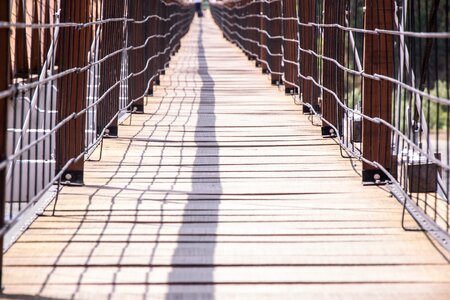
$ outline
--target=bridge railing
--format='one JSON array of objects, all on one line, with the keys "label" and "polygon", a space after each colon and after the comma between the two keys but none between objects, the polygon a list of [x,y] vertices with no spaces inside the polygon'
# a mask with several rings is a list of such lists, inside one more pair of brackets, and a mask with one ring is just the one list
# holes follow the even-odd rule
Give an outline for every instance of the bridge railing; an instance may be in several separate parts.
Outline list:
[{"label": "bridge railing", "polygon": [[0,234],[3,243],[3,236],[50,190],[56,190],[54,184],[83,184],[84,162],[103,139],[117,137],[119,121],[124,114],[143,112],[145,96],[152,94],[154,85],[159,84],[159,77],[180,45],[180,40],[187,31],[194,14],[193,6],[183,1],[129,0],[9,0],[0,2]]},{"label": "bridge railing", "polygon": [[389,183],[392,194],[397,197],[418,221],[422,228],[429,232],[450,250],[449,230],[450,150],[450,16],[449,11],[450,1],[417,0],[243,0],[239,1],[216,1],[212,7],[214,19],[227,39],[234,43],[269,76],[273,85],[284,85],[286,94],[292,95],[296,103],[303,106],[303,113],[312,115],[313,124],[321,126],[323,137],[334,138],[340,147],[343,156],[356,158],[362,161],[361,177],[364,183],[371,184]]}]

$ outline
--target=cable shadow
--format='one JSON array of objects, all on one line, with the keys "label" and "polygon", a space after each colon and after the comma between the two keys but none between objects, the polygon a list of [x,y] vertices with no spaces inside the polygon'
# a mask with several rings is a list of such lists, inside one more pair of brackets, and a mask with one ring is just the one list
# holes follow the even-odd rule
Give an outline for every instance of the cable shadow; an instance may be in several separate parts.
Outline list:
[{"label": "cable shadow", "polygon": [[[185,104],[188,106],[188,113],[187,117],[182,125],[182,134],[180,139],[181,144],[178,156],[179,158],[178,163],[173,163],[177,168],[176,174],[174,175],[172,184],[162,199],[160,199],[161,204],[159,208],[159,225],[156,231],[155,238],[155,244],[150,253],[148,264],[149,266],[148,270],[145,275],[145,280],[146,284],[143,299],[147,299],[151,297],[151,291],[152,293],[150,282],[151,275],[155,265],[156,254],[159,249],[161,243],[165,243],[161,239],[166,217],[167,217],[167,204],[172,203],[170,199],[175,193],[177,195],[176,186],[179,181],[179,179],[186,154],[184,153],[185,147],[184,145],[189,126],[189,122],[194,114],[194,108],[199,96],[197,93],[198,87],[194,80],[194,87],[189,87],[189,82],[187,78],[188,70],[196,69],[196,66],[191,64],[196,62],[196,53],[192,53],[183,61],[187,63],[187,69],[183,71],[184,75],[183,86],[180,80],[178,83],[184,94],[178,112],[178,116],[180,116],[181,109],[188,94],[188,90],[192,92],[193,94],[190,101]],[[156,173],[155,180],[158,176],[163,164],[160,164]],[[161,159],[164,157],[170,157],[170,155],[166,155],[163,151],[161,154]],[[152,181],[147,188],[152,189],[155,181]],[[169,135],[165,135],[165,141],[168,140]],[[193,48],[190,44],[188,48]]]},{"label": "cable shadow", "polygon": [[12,299],[31,300],[56,300],[59,298],[43,297],[31,295],[19,294],[3,294],[2,292],[1,297],[1,299]]},{"label": "cable shadow", "polygon": [[[139,137],[147,128],[146,123],[154,120],[155,116],[161,115],[161,119],[154,122],[157,124],[161,123],[167,117],[174,98],[172,98],[169,107],[165,108],[162,107],[163,99],[160,103],[158,107],[156,107],[155,112],[161,111],[161,114],[150,114],[142,123],[128,142],[123,154],[116,164],[116,168],[110,178],[102,185],[97,186],[95,190],[89,195],[89,200],[84,211],[83,217],[68,240],[55,259],[53,266],[46,276],[37,294],[32,296],[39,299],[51,283],[52,278],[56,276],[56,272],[59,265],[68,251],[72,244],[76,244],[76,239],[87,223],[89,212],[94,203],[94,198],[102,193],[113,182],[115,178],[120,172],[127,159],[128,154],[133,145],[133,138]],[[145,158],[145,154],[151,143],[147,142],[140,156],[139,161],[135,166],[136,167],[134,175],[130,177],[124,188],[117,188],[115,193],[110,196],[111,200],[108,215],[103,227],[98,235],[98,238],[94,241],[94,245],[89,252],[83,264],[84,268],[78,277],[77,284],[71,298],[75,298],[81,287],[85,275],[88,270],[88,266],[101,242],[106,234],[114,206],[118,197],[123,193],[126,193],[128,188],[134,180],[137,173],[142,165]],[[167,91],[163,98],[168,98]],[[149,134],[151,136],[156,129]],[[62,194],[65,194],[63,189]]]},{"label": "cable shadow", "polygon": [[[204,157],[202,144],[198,142],[204,140],[204,136],[199,133],[202,127],[216,128],[214,80],[208,72],[208,68],[203,41],[203,28],[201,22],[198,34],[198,73],[202,82],[200,98],[197,113],[198,117],[196,125],[196,129],[194,140],[197,146],[193,169],[193,173],[200,172],[201,166],[206,163],[212,166],[212,171],[209,175],[211,180],[207,183],[194,176],[192,178],[192,187],[185,207],[182,221],[176,248],[173,254],[171,262],[172,268],[168,276],[169,285],[167,299],[172,299],[178,292],[177,285],[182,284],[186,280],[198,280],[201,282],[214,282],[214,257],[216,245],[215,236],[217,232],[218,222],[218,215],[210,216],[207,223],[198,222],[190,216],[188,212],[196,208],[198,199],[197,194],[207,193],[214,194],[211,198],[208,205],[208,210],[214,211],[218,211],[222,192],[222,186],[220,178],[219,161],[219,148],[216,135],[214,129],[210,137],[209,155]],[[201,256],[195,256],[200,261],[194,261],[194,256],[186,256],[186,244],[182,241],[182,236],[188,234],[195,234],[196,232],[201,233],[207,232],[213,235],[213,243],[201,244]],[[214,297],[214,285],[205,285],[202,291],[202,295],[208,295],[210,300]],[[196,278],[189,278],[187,271],[192,274],[192,269],[179,267],[184,264],[195,265],[198,272],[194,272]]]},{"label": "cable shadow", "polygon": [[[112,299],[115,295],[116,289],[119,285],[118,278],[123,268],[124,262],[128,248],[133,244],[132,239],[137,234],[135,230],[140,223],[137,218],[142,217],[141,213],[142,209],[141,206],[144,202],[143,198],[146,191],[154,190],[154,185],[158,182],[160,175],[164,168],[164,161],[166,157],[165,153],[167,148],[164,144],[160,151],[160,156],[157,169],[155,173],[152,177],[146,189],[141,192],[138,197],[135,209],[134,220],[133,224],[130,230],[119,257],[118,266],[117,270],[113,273],[112,288],[108,296],[108,299]],[[168,112],[172,111],[172,104],[177,98],[179,101],[177,109],[175,103],[173,110],[177,111],[172,120],[167,126],[168,129],[165,133],[163,140],[167,140],[172,133],[171,128],[179,119],[180,113],[187,97],[184,89],[181,84],[182,82],[180,78],[183,71],[176,75],[176,80],[170,85],[174,90]],[[150,251],[149,270],[145,277],[147,282],[151,271],[154,257],[160,242],[160,237],[164,216],[164,204],[168,203],[168,198],[172,193],[175,188],[175,184],[177,183],[177,179],[181,171],[181,165],[176,172],[174,179],[174,181],[169,189],[165,191],[164,197],[160,200],[161,204],[159,210],[159,216],[160,220],[154,223],[159,225],[156,231],[154,245]],[[146,140],[150,143],[153,136],[158,130],[158,126],[154,126],[153,130]],[[185,68],[190,68],[191,55],[181,64]],[[177,89],[183,89],[184,95],[178,95]],[[146,284],[145,288],[144,299],[148,292],[147,290],[149,286]],[[142,160],[139,165],[144,166],[144,160]],[[189,116],[185,122],[189,121],[190,117]],[[191,106],[193,105],[194,98],[192,101]],[[167,113],[166,116],[171,115]]]}]

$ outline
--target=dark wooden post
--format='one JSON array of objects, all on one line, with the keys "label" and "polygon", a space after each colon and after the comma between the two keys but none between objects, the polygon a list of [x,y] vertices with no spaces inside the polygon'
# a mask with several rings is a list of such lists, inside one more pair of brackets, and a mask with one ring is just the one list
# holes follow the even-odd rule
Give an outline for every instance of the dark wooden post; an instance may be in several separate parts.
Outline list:
[{"label": "dark wooden post", "polygon": [[[172,42],[171,49],[171,53],[173,57],[175,55],[178,48],[179,43],[181,35],[180,33],[179,35],[175,36],[175,37]],[[183,31],[183,24],[177,22],[180,22],[182,17],[180,15],[176,15],[174,22],[178,24],[174,27],[174,34],[178,33]],[[182,5],[178,3],[177,6],[174,7],[174,13],[181,13],[182,11],[180,5]]]},{"label": "dark wooden post", "polygon": [[[10,82],[11,75],[10,74],[10,28],[0,28],[0,92],[8,89]],[[6,150],[7,124],[7,104],[8,98],[0,98],[0,162],[5,161],[7,156]],[[0,169],[0,228],[3,228],[5,216],[5,206],[6,198],[5,179],[6,169]],[[10,11],[9,0],[0,0],[0,22],[10,23]],[[0,288],[2,288],[3,262],[3,242],[4,238],[2,234],[0,238],[0,249],[2,250],[0,254]]]},{"label": "dark wooden post", "polygon": [[[15,55],[14,59],[15,67],[14,77],[28,78],[29,74],[28,50],[26,30],[25,28],[15,28]],[[25,8],[24,0],[19,0],[17,7],[17,23],[26,23],[26,19]]]},{"label": "dark wooden post", "polygon": [[[394,40],[392,35],[382,34],[365,34],[364,39],[364,61],[363,63],[365,72],[370,75],[377,74],[393,77]],[[391,122],[392,114],[392,107],[391,109],[393,87],[392,83],[385,80],[374,80],[367,78],[363,78],[363,113],[368,116],[381,118],[387,122]],[[388,127],[365,120],[363,122],[363,156],[370,161],[375,161],[382,165],[385,169],[390,170],[391,156],[391,133]],[[394,27],[394,0],[365,0],[366,7],[365,26],[365,30],[384,29],[392,30]],[[387,178],[383,172],[364,162],[363,167],[363,182],[383,181]]]},{"label": "dark wooden post", "polygon": [[259,18],[260,10],[260,3],[256,2],[253,2],[252,5],[251,10],[251,14],[255,16],[252,17],[252,27],[257,28],[253,30],[254,33],[253,38],[255,42],[254,44],[253,42],[253,52],[255,55],[255,64],[256,68],[261,66],[260,60],[259,62],[260,56],[260,51],[258,43],[260,42],[260,32],[256,29],[260,29],[260,22]]},{"label": "dark wooden post", "polygon": [[[119,109],[120,85],[116,86],[113,90],[108,92],[109,89],[120,80],[121,64],[122,57],[118,53],[101,64],[100,69],[100,85],[99,87],[100,95],[107,93],[104,99],[98,104],[97,111],[97,134],[100,134]],[[101,27],[100,57],[103,58],[110,54],[122,48],[123,42],[123,22],[108,22],[99,26]],[[124,13],[124,0],[103,0],[102,13],[104,19],[117,18],[123,17]],[[105,137],[118,137],[118,120],[116,116],[105,132]]]},{"label": "dark wooden post", "polygon": [[231,24],[233,25],[229,25],[230,30],[236,32],[231,34],[232,40],[234,41],[231,41],[239,47],[239,45],[237,42],[239,41],[239,37],[237,34],[235,34],[239,32],[239,28],[236,26],[234,25],[238,24],[239,20],[236,17],[238,13],[238,9],[235,7],[238,6],[238,2],[230,2],[229,6],[230,10],[230,14],[231,16],[229,19],[229,24]]},{"label": "dark wooden post", "polygon": [[[59,70],[62,72],[74,68],[87,66],[88,60],[88,54],[90,47],[90,42],[91,28],[80,28],[69,27],[65,28],[61,28],[58,46],[59,58]],[[62,121],[72,114],[80,111],[86,107],[87,71],[72,73],[61,78],[58,83],[58,98],[57,102],[58,112],[58,121]],[[56,136],[57,144],[56,148],[57,158],[56,171],[59,173],[69,160],[77,157],[84,152],[85,142],[85,113],[79,117],[68,122],[59,129]],[[90,0],[80,0],[76,1],[68,0],[61,0],[61,23],[85,23],[89,21],[90,4]],[[77,161],[72,163],[64,173],[61,181],[68,184],[83,184],[84,159],[83,157]]]},{"label": "dark wooden post", "polygon": [[[257,45],[256,43],[258,39],[258,32],[255,25],[255,18],[255,16],[248,17],[248,24],[249,30],[248,28],[249,34],[249,38],[250,38],[252,42],[249,42],[249,44],[251,55],[250,59],[252,60],[256,60],[257,58]],[[254,1],[249,1],[249,5],[247,9],[248,16],[249,15],[254,15],[255,13],[255,5]]]},{"label": "dark wooden post", "polygon": [[[323,52],[324,56],[335,60],[344,66],[345,50],[345,40],[344,31],[335,27],[324,27]],[[340,99],[344,100],[344,71],[335,63],[328,60],[323,60],[323,85],[327,88],[335,92]],[[332,94],[324,90],[323,94],[322,113],[323,118],[332,124],[342,135],[342,125],[343,111]],[[345,9],[346,0],[324,0],[324,24],[336,24],[345,25]],[[335,136],[336,134],[329,124],[322,122],[322,135],[327,136]]]},{"label": "dark wooden post", "polygon": [[[146,38],[157,34],[158,22],[158,18],[152,18],[147,22],[146,31]],[[157,52],[157,44],[158,46],[157,38],[153,38],[149,41],[146,53],[147,59],[149,59],[154,56]],[[147,3],[147,11],[146,15],[150,15],[157,14],[158,5],[160,5],[158,0],[152,0]],[[152,59],[149,66],[148,73],[148,80],[150,80],[153,76],[157,74],[158,70],[156,62],[156,59]],[[149,84],[148,96],[152,96],[154,91],[155,79],[153,79]]]},{"label": "dark wooden post", "polygon": [[[40,29],[34,29],[32,30],[31,41],[31,70],[32,74],[39,74],[41,70],[41,46]],[[32,23],[35,24],[39,24],[40,22],[39,15],[38,1],[36,0],[34,2],[33,0],[33,4]]]},{"label": "dark wooden post", "polygon": [[[232,19],[231,25],[232,23],[233,25],[233,30],[237,33],[234,38],[238,41],[237,46],[242,49],[241,50],[245,49],[245,41],[242,40],[243,34],[244,34],[242,28],[243,24],[243,20],[237,17],[241,16],[241,13],[242,9],[240,8],[242,1],[237,1],[233,3],[233,16],[237,16]],[[240,25],[241,26],[236,26],[236,25]]]},{"label": "dark wooden post", "polygon": [[[154,85],[160,85],[160,70],[159,72],[160,66],[160,57],[158,57],[154,59],[154,68],[157,75],[155,76]],[[159,19],[156,19],[155,33],[159,35],[163,33],[162,32],[163,21]],[[157,54],[160,50],[162,46],[161,45],[161,39],[157,38],[151,43],[154,43],[155,47],[155,54]],[[161,9],[162,5],[159,0],[158,2],[157,0],[156,9],[153,13],[156,15],[161,16]]]},{"label": "dark wooden post", "polygon": [[284,52],[283,52],[285,63],[284,61],[285,93],[290,95],[298,94],[298,76],[297,72],[299,67],[294,63],[298,63],[298,45],[295,41],[298,37],[298,24],[296,20],[293,19],[297,17],[296,8],[297,0],[282,0],[283,10],[283,35],[285,39],[283,43]]},{"label": "dark wooden post", "polygon": [[[317,53],[317,48],[315,32],[315,27],[304,25],[315,21],[316,5],[316,0],[299,0],[298,11],[299,19],[302,24],[299,28],[300,42],[299,46],[303,49],[300,50],[300,73],[305,77],[310,77],[314,78],[317,71],[316,58],[311,54],[305,51],[313,51]],[[304,78],[300,78],[301,93],[303,102],[310,104],[317,112],[319,111],[318,94],[318,87],[310,80]],[[303,111],[305,113],[311,113],[310,108],[304,104]]]},{"label": "dark wooden post", "polygon": [[[165,75],[165,55],[160,54],[158,57],[158,64],[159,74],[161,75]],[[164,36],[167,32],[169,22],[167,21],[162,21],[158,24],[160,24],[159,28],[159,34]],[[159,16],[163,18],[165,18],[169,16],[168,12],[167,14],[167,10],[168,10],[166,5],[160,2],[159,7]],[[166,47],[166,39],[162,38],[158,39],[159,48],[159,52],[163,53]]]},{"label": "dark wooden post", "polygon": [[[43,52],[45,56],[48,52],[50,48],[52,40],[52,30],[45,30],[44,28],[44,41]],[[51,3],[51,0],[46,0],[45,2],[44,21],[45,24],[49,24],[52,22],[51,17],[51,6],[54,10],[54,8]],[[46,59],[45,57],[42,59]]]},{"label": "dark wooden post", "polygon": [[224,22],[224,27],[225,25],[228,29],[228,38],[230,42],[234,43],[233,38],[233,34],[230,32],[232,29],[230,23],[234,24],[231,21],[233,20],[233,12],[234,14],[233,7],[234,6],[233,2],[226,2],[222,5],[227,8],[226,10],[230,15],[231,16],[225,15],[222,16],[225,18],[228,22]]},{"label": "dark wooden post", "polygon": [[[165,38],[161,40],[163,44],[162,43],[164,54],[163,53],[162,65],[162,69],[161,74],[164,75],[166,74],[166,68],[169,67],[170,54],[170,50],[165,51],[168,46],[169,48],[169,42],[172,37],[170,30],[174,22],[172,17],[169,22],[164,22],[164,34],[168,33],[168,34]],[[169,18],[172,12],[172,6],[169,6],[163,5],[163,15],[165,18]],[[167,3],[171,3],[170,0],[167,1]]]},{"label": "dark wooden post", "polygon": [[[248,17],[239,20],[239,25],[243,28],[238,28],[239,32],[242,37],[241,43],[243,47],[243,50],[245,50],[249,51],[249,46],[250,42],[246,39],[250,39],[250,31],[248,28]],[[240,7],[238,10],[238,15],[241,16],[247,16],[248,14],[248,6],[244,6],[246,7]],[[249,2],[249,0],[240,0],[242,1],[238,1],[237,5],[240,6],[247,5]],[[251,60],[251,56],[248,52],[244,51],[244,53],[247,57],[250,61]]]},{"label": "dark wooden post", "polygon": [[[268,41],[269,48],[273,55],[270,55],[270,59],[269,63],[272,70],[271,81],[273,85],[282,85],[282,77],[281,73],[283,72],[282,67],[282,56],[278,56],[278,54],[282,54],[282,38],[270,38]],[[269,18],[275,18],[274,20],[270,21],[268,30],[271,36],[273,37],[282,35],[282,20],[278,18],[280,18],[282,14],[281,7],[281,1],[274,1],[269,4]]]},{"label": "dark wooden post", "polygon": [[[267,49],[264,47],[267,47],[267,37],[265,33],[261,31],[260,36],[260,43],[261,45],[260,50],[260,54],[262,73],[266,75],[269,71],[268,70],[268,56]],[[268,25],[267,27],[268,21],[262,16],[267,15],[268,11],[267,6],[269,5],[264,1],[260,3],[260,16],[259,20],[260,24],[260,29],[263,31],[267,31]]]},{"label": "dark wooden post", "polygon": [[128,35],[129,45],[138,48],[130,50],[128,55],[129,63],[129,73],[136,74],[130,78],[128,82],[129,90],[128,88],[129,103],[133,102],[130,109],[133,111],[144,112],[144,98],[140,98],[145,90],[145,74],[141,73],[145,66],[145,51],[142,47],[145,42],[144,31],[144,23],[136,23],[138,22],[144,20],[143,0],[129,1],[128,11],[129,17],[136,21],[128,23]]},{"label": "dark wooden post", "polygon": [[253,51],[255,55],[255,65],[256,67],[260,67],[261,63],[257,60],[260,58],[260,47],[258,43],[260,42],[260,34],[258,29],[260,29],[260,20],[259,16],[260,12],[260,5],[259,3],[255,1],[252,5],[252,9],[251,13],[255,16],[252,17],[252,26],[255,28],[253,38],[255,42],[254,45],[254,51]]},{"label": "dark wooden post", "polygon": [[[244,31],[243,29],[243,36],[248,40],[244,40],[244,44],[245,48],[248,52],[246,53],[248,57],[248,60],[252,60],[251,50],[252,44],[249,40],[251,40],[252,29],[251,31],[250,26],[249,18],[247,17],[246,18],[241,20],[242,22],[241,26],[242,25],[245,29]],[[246,7],[242,8],[241,9],[241,15],[243,16],[248,16],[249,12],[249,4],[252,0],[243,0],[245,1],[241,1],[240,5],[246,5]]]},{"label": "dark wooden post", "polygon": [[[32,74],[40,74],[42,65],[41,58],[41,44],[40,29],[32,29],[31,34],[31,61],[30,65]],[[32,23],[35,24],[39,24],[39,5],[37,0],[33,0],[33,4]],[[43,5],[41,3],[41,10]]]}]

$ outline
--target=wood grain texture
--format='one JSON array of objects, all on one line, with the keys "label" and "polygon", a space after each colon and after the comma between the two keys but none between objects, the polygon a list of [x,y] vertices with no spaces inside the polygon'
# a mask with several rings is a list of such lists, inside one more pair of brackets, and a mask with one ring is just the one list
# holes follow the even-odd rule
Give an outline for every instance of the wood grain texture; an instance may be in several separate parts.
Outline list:
[{"label": "wood grain texture", "polygon": [[[360,176],[353,170],[351,162],[340,157],[338,146],[330,139],[321,138],[320,126],[312,126],[309,120],[284,92],[270,85],[270,78],[263,74],[234,46],[228,43],[208,15],[203,20],[195,19],[189,34],[184,39],[179,53],[171,62],[171,67],[156,88],[154,97],[146,99],[145,114],[136,114],[119,128],[119,138],[105,140],[103,160],[86,162],[85,187],[63,187],[54,217],[49,211],[40,216],[5,256],[5,298],[33,296],[49,299],[362,299],[450,299],[450,269],[448,258],[421,232],[403,230],[400,226],[401,206],[382,188],[362,186]],[[415,228],[416,224],[409,219],[408,226]],[[356,171],[362,167],[355,162]]]},{"label": "wood grain texture", "polygon": [[[369,35],[364,40],[364,52],[363,67],[365,72],[370,75],[376,74],[393,77],[394,69],[394,37],[386,34],[382,34],[378,36]],[[391,129],[383,124],[375,124],[363,118],[362,144],[363,142],[363,156],[370,161],[376,161],[386,169],[390,172],[393,162],[391,146],[392,133]],[[394,88],[391,82],[385,80],[377,81],[365,76],[363,83],[362,113],[372,118],[381,118],[390,124],[392,116],[392,92]],[[366,10],[364,28],[367,30],[373,30],[376,28],[390,30],[394,28],[395,2],[392,0],[380,0],[378,1],[366,1]],[[364,163],[364,168],[363,172],[367,172],[368,177],[372,175],[372,170],[377,170],[374,166]],[[373,178],[366,178],[366,181],[373,181]]]}]

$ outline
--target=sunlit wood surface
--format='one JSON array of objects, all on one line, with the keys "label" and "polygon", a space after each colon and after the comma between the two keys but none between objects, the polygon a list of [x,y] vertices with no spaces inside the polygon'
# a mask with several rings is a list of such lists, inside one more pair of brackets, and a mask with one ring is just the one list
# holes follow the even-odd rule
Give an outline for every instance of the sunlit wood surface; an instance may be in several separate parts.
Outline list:
[{"label": "sunlit wood surface", "polygon": [[[271,86],[268,78],[233,45],[225,40],[208,15],[202,22],[196,19],[178,54],[172,59],[169,70],[152,98],[147,98],[146,113],[135,115],[120,126],[120,138],[105,140],[103,160],[87,162],[85,187],[65,187],[61,192],[55,216],[51,216],[51,208],[33,224],[6,255],[4,272],[5,298],[70,299],[330,299],[450,299],[450,267],[447,253],[441,251],[421,232],[401,229],[402,206],[382,188],[362,186],[360,177],[352,167],[352,162],[341,157],[339,148],[333,140],[321,138],[320,130],[283,91]],[[416,224],[408,218],[407,226],[415,230]]]}]

